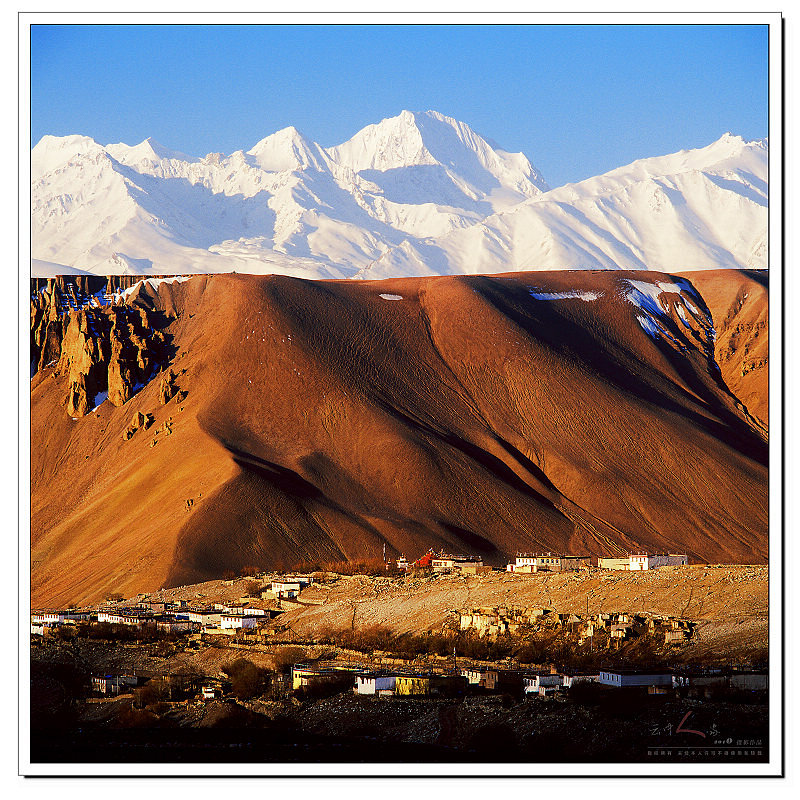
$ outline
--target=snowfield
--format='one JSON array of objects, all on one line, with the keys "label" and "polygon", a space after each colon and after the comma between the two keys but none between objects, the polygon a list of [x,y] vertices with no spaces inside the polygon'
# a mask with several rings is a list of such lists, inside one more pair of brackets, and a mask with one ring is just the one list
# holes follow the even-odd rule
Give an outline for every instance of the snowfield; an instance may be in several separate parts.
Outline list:
[{"label": "snowfield", "polygon": [[215,272],[277,273],[307,278],[374,278],[550,269],[648,269],[666,271],[736,267],[767,267],[768,142],[746,142],[730,133],[704,148],[643,160],[582,182],[551,189],[525,155],[508,153],[489,143],[465,124],[436,112],[403,113],[369,126],[341,145],[325,149],[290,127],[266,137],[247,151],[193,157],[165,148],[150,138],[133,147],[122,143],[102,145],[85,136],[43,137],[33,149],[31,163],[32,274],[42,276],[68,273],[157,275]]}]

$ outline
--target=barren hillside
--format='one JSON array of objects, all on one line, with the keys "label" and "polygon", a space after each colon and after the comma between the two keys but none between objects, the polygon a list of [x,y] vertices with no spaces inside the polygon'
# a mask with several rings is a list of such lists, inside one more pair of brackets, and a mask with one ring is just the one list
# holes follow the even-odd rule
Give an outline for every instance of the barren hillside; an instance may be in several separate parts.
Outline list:
[{"label": "barren hillside", "polygon": [[[199,276],[183,282],[142,285],[127,300],[156,320],[177,393],[162,405],[164,374],[155,376],[119,407],[107,401],[80,417],[67,414],[66,394],[75,373],[44,364],[31,380],[32,596],[37,606],[100,599],[111,590],[129,594],[213,578],[248,565],[271,569],[303,561],[370,558],[418,554],[430,547],[477,553],[497,565],[518,550],[547,550],[598,556],[640,549],[688,553],[692,561],[763,563],[767,555],[767,452],[765,420],[766,369],[750,370],[739,384],[730,366],[752,359],[739,338],[729,337],[723,366],[713,330],[734,297],[739,319],[766,322],[765,279],[738,272],[719,273],[706,302],[703,283],[650,272],[565,272],[353,282],[233,275]],[[93,337],[106,335],[79,319],[87,352],[105,352]],[[126,430],[139,412],[146,420],[126,439]],[[748,393],[744,408],[732,387]],[[759,347],[767,335],[766,323],[759,329]]]}]

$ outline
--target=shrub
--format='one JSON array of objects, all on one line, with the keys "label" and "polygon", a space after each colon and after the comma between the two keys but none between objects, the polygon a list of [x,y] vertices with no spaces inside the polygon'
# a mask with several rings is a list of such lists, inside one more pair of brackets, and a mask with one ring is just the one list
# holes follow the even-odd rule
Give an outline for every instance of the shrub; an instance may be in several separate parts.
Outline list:
[{"label": "shrub", "polygon": [[250,580],[245,585],[245,590],[247,595],[251,597],[259,597],[263,587],[260,581]]},{"label": "shrub", "polygon": [[276,672],[282,673],[287,671],[290,667],[297,663],[302,662],[305,658],[305,650],[300,647],[285,647],[273,657]]},{"label": "shrub", "polygon": [[169,687],[163,679],[155,677],[142,686],[135,689],[133,693],[134,694],[133,707],[139,709],[149,708],[166,699],[169,697]]},{"label": "shrub", "polygon": [[257,567],[252,565],[248,565],[241,568],[240,573],[241,577],[252,577],[259,574],[263,571]]},{"label": "shrub", "polygon": [[238,699],[250,699],[262,693],[267,686],[269,674],[266,670],[258,667],[246,658],[240,658],[223,666],[222,671],[231,679],[231,690]]}]

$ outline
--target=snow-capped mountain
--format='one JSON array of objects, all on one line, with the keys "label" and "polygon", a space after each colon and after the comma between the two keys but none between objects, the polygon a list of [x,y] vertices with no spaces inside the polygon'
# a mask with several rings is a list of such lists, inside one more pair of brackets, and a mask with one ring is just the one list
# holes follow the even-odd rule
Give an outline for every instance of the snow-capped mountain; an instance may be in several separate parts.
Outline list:
[{"label": "snow-capped mountain", "polygon": [[564,268],[683,269],[766,265],[767,145],[727,135],[707,148],[644,160],[592,179],[552,190],[524,155],[505,152],[458,121],[433,111],[402,114],[368,126],[340,146],[324,148],[290,127],[268,136],[246,151],[192,158],[149,139],[133,147],[121,143],[102,146],[86,136],[44,137],[31,151],[33,275],[80,271],[98,274],[169,274],[211,272],[279,273],[314,278],[380,278],[392,276]]},{"label": "snow-capped mountain", "polygon": [[766,140],[747,142],[728,133],[707,147],[639,161],[597,177],[548,191],[505,212],[495,213],[478,224],[426,242],[406,241],[386,254],[369,268],[369,278],[446,273],[491,273],[522,270],[571,269],[646,269],[666,271],[767,266],[768,148]]}]

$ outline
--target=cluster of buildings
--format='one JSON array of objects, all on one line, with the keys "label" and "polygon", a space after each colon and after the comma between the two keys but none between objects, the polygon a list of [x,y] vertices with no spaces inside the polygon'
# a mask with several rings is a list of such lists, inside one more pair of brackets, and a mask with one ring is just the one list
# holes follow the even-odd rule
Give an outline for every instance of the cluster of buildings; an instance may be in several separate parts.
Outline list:
[{"label": "cluster of buildings", "polygon": [[256,629],[282,612],[281,601],[296,601],[301,591],[314,582],[312,576],[291,576],[270,583],[261,591],[260,598],[242,597],[230,604],[215,603],[203,606],[191,606],[184,600],[173,602],[145,599],[135,603],[102,606],[95,611],[75,610],[38,611],[31,614],[31,634],[46,635],[57,627],[81,622],[114,624],[139,629],[147,627],[169,633],[202,633],[228,635]]},{"label": "cluster of buildings", "polygon": [[73,610],[40,611],[31,613],[31,633],[35,635],[45,635],[53,629],[65,625],[74,625],[80,622],[105,623],[128,626],[134,628],[142,628],[149,626],[167,632],[188,632],[190,628],[185,601],[175,603],[143,601],[134,605],[121,607],[101,607],[97,611]]},{"label": "cluster of buildings", "polygon": [[458,612],[458,627],[460,631],[474,631],[481,637],[493,638],[501,635],[518,633],[523,626],[542,626],[563,628],[576,637],[579,645],[602,631],[606,633],[611,641],[621,642],[635,635],[646,634],[662,640],[664,644],[677,644],[687,641],[692,635],[694,622],[669,616],[641,613],[616,612],[592,614],[558,613],[548,608],[518,608],[502,606],[471,608]]},{"label": "cluster of buildings", "polygon": [[[514,562],[507,564],[506,571],[521,574],[527,574],[541,572],[561,572],[589,567],[591,560],[589,556],[574,556],[549,553],[542,554],[528,553],[518,553]],[[688,563],[687,554],[629,554],[625,557],[597,558],[597,568],[627,571],[642,571],[667,566],[682,566]]]},{"label": "cluster of buildings", "polygon": [[466,555],[456,555],[440,552],[437,556],[432,549],[419,559],[411,563],[403,556],[396,561],[397,568],[404,571],[417,568],[431,568],[435,573],[444,574],[454,573],[471,574],[484,574],[492,571],[491,566],[485,566],[480,556]]},{"label": "cluster of buildings", "polygon": [[[558,573],[592,567],[592,559],[588,556],[579,556],[554,553],[525,553],[521,552],[516,555],[515,561],[506,564],[506,571],[517,574],[546,573]],[[409,562],[404,555],[396,561],[397,568],[404,571],[420,568],[430,568],[436,573],[482,574],[492,571],[492,567],[484,565],[481,557],[470,555],[454,555],[441,552],[437,555],[432,549],[415,561]],[[687,554],[655,554],[635,553],[624,557],[598,558],[596,564],[597,568],[627,571],[641,571],[667,566],[682,566],[688,563]]]},{"label": "cluster of buildings", "polygon": [[542,671],[475,666],[444,672],[401,670],[373,670],[350,664],[337,665],[332,662],[314,664],[304,663],[293,665],[291,672],[291,685],[293,690],[326,687],[343,688],[350,684],[355,694],[379,697],[454,697],[470,694],[502,693],[520,697],[546,696],[565,692],[579,684],[593,684],[610,689],[635,689],[653,694],[660,694],[679,689],[693,689],[700,692],[709,687],[756,691],[768,689],[768,675],[764,672],[685,671],[666,669],[599,669],[592,672],[547,670]]}]

